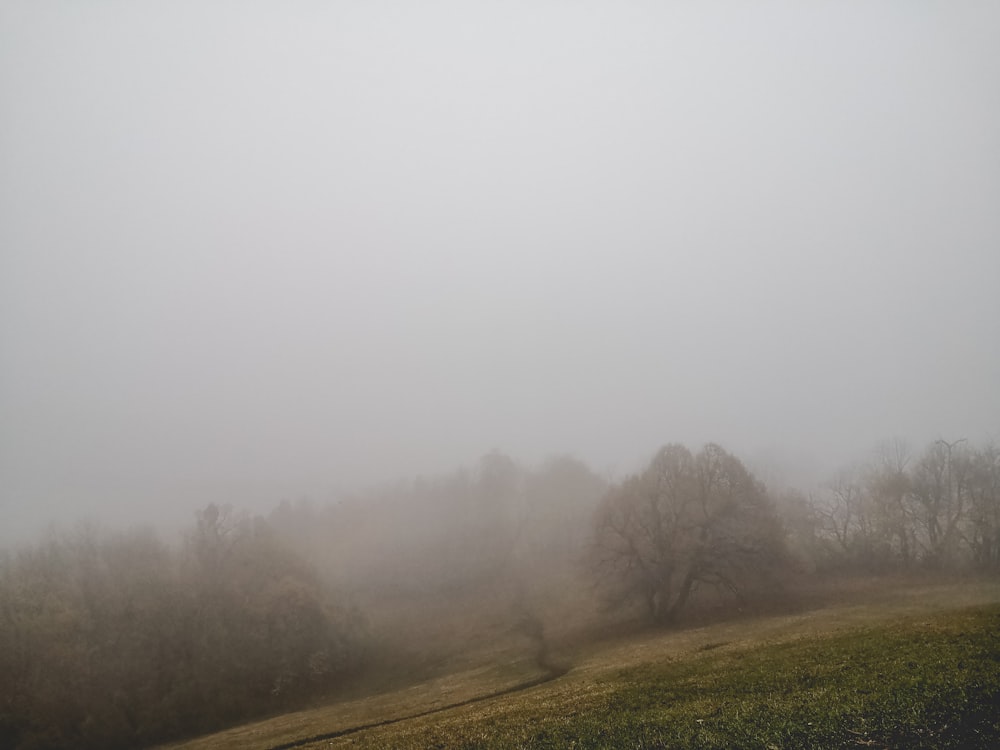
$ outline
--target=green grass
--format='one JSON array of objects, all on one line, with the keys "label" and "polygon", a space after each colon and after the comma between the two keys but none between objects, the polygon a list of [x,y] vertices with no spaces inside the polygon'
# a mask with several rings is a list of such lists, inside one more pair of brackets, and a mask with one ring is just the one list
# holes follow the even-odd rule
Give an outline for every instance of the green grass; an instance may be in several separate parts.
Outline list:
[{"label": "green grass", "polygon": [[831,637],[739,651],[724,656],[630,670],[618,675],[616,687],[600,707],[561,730],[560,735],[541,741],[540,734],[524,738],[523,744],[536,747],[561,747],[574,742],[583,747],[617,746],[710,748],[829,747],[987,747],[1000,743],[1000,607],[940,617],[931,622],[876,628]]},{"label": "green grass", "polygon": [[[525,663],[513,670],[464,672],[406,690],[284,716],[182,744],[186,750],[264,749],[291,742],[310,750],[337,747],[378,748],[635,748],[1000,748],[1000,586],[990,585],[896,587],[873,599],[856,600],[793,615],[756,618],[670,632],[649,632],[595,645],[565,656],[574,664],[569,673],[546,684],[452,708],[445,707],[469,698],[482,698],[533,676]],[[350,729],[379,722],[389,723],[360,731]],[[342,736],[307,740],[346,731]]]},{"label": "green grass", "polygon": [[[922,621],[874,627],[760,647],[714,648],[683,659],[629,668],[591,683],[542,686],[483,706],[418,719],[339,739],[332,746],[418,748],[816,748],[1000,748],[1000,605],[938,615]],[[306,746],[315,749],[332,745],[328,741]]]}]

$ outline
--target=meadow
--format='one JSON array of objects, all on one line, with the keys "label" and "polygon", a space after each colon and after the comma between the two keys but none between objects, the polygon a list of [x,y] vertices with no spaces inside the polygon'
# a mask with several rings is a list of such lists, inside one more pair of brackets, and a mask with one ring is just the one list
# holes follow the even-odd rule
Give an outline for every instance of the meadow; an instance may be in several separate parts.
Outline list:
[{"label": "meadow", "polygon": [[1000,583],[994,581],[938,583],[879,581],[842,593],[837,599],[794,612],[739,618],[698,627],[637,632],[563,650],[554,657],[567,671],[548,675],[527,659],[464,670],[403,689],[292,713],[171,746],[172,750],[271,750],[275,748],[589,748],[986,748],[1000,746]]}]

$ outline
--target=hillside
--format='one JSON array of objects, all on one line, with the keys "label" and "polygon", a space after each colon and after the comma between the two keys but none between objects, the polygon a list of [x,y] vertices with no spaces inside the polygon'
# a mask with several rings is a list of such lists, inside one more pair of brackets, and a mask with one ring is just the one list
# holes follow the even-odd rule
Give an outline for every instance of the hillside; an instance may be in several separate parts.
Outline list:
[{"label": "hillside", "polygon": [[396,691],[285,715],[168,747],[172,750],[205,750],[343,747],[616,747],[627,741],[638,747],[796,746],[986,747],[1000,740],[1000,723],[992,707],[1000,696],[1000,581],[930,585],[895,581],[864,585],[843,593],[839,601],[798,613],[738,620],[678,631],[649,632],[610,640],[558,655],[570,669],[552,680],[527,660],[469,670]]}]

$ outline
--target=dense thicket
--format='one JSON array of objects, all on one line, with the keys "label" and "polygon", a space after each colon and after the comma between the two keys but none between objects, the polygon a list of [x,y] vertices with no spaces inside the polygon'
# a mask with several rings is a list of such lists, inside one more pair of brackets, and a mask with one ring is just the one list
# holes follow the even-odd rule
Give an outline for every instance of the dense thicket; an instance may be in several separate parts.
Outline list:
[{"label": "dense thicket", "polygon": [[202,731],[289,705],[302,695],[329,687],[358,665],[363,649],[362,633],[351,613],[333,602],[311,569],[279,543],[265,521],[237,518],[211,505],[200,516],[181,549],[171,549],[149,532],[106,534],[89,527],[69,534],[52,534],[43,542],[0,560],[0,748],[126,748]]}]

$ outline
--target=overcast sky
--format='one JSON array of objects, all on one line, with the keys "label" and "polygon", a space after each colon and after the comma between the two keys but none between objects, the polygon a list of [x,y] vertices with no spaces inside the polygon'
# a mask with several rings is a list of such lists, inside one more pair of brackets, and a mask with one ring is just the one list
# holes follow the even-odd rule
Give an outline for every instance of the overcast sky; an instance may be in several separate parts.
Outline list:
[{"label": "overcast sky", "polygon": [[339,488],[455,469],[496,447],[527,463],[570,452],[600,472],[632,472],[663,443],[717,441],[760,465],[809,473],[862,457],[883,437],[1000,439],[1000,5],[995,2],[768,3],[634,2],[220,2],[0,1],[0,538],[32,532],[48,519],[175,520],[214,500],[261,510],[303,494],[322,500]]}]

